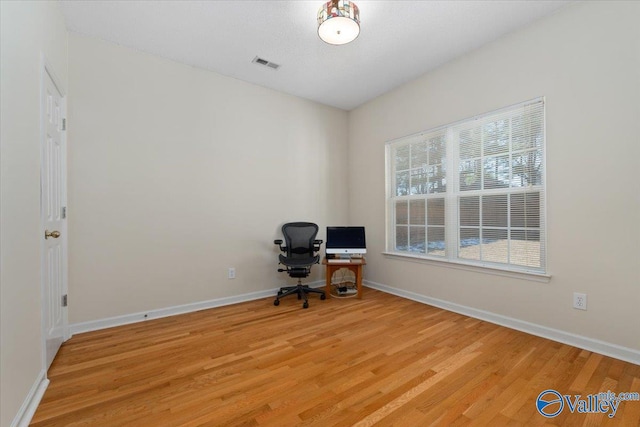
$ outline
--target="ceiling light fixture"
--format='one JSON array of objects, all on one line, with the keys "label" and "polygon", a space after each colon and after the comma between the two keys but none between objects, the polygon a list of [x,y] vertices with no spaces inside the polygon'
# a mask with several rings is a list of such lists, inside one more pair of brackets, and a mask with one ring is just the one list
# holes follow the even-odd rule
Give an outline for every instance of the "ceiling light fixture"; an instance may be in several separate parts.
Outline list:
[{"label": "ceiling light fixture", "polygon": [[318,12],[318,34],[321,39],[327,43],[334,45],[342,45],[350,42],[359,36],[360,28],[360,22],[359,9],[353,2],[346,0],[330,0],[322,5]]}]

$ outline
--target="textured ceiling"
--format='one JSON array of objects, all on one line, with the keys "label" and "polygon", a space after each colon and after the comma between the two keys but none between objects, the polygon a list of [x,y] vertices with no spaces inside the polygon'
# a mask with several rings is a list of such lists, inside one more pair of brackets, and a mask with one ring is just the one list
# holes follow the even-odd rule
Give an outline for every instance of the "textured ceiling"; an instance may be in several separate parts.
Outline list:
[{"label": "textured ceiling", "polygon": [[[323,1],[114,1],[61,1],[68,30],[95,37],[266,87],[340,108],[350,110],[446,62],[555,11],[570,1],[355,1],[361,12],[361,33],[355,41],[347,45],[334,46],[323,43],[317,36],[316,14]],[[251,62],[256,56],[281,65],[277,71]]]}]

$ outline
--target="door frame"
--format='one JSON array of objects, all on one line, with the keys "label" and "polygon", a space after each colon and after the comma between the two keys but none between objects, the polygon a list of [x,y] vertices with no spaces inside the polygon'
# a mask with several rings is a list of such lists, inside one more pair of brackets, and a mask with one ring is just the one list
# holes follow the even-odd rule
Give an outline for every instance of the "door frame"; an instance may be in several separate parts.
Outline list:
[{"label": "door frame", "polygon": [[[41,241],[40,247],[41,297],[41,323],[42,367],[46,374],[48,370],[47,361],[46,321],[47,293],[45,277],[45,257],[46,253],[44,236],[45,230],[45,209],[42,203],[43,198],[44,156],[44,149],[46,142],[46,128],[45,124],[47,95],[46,86],[47,77],[51,79],[61,95],[61,117],[67,119],[67,94],[62,82],[57,76],[51,64],[42,52],[41,60],[40,105],[40,230],[39,234]],[[63,237],[62,244],[62,287],[64,295],[68,295],[68,236],[67,217],[66,214],[60,232]],[[61,205],[67,208],[67,134],[66,129],[61,131],[62,157],[62,200]],[[63,342],[71,338],[68,322],[68,305],[62,309],[63,327]]]}]

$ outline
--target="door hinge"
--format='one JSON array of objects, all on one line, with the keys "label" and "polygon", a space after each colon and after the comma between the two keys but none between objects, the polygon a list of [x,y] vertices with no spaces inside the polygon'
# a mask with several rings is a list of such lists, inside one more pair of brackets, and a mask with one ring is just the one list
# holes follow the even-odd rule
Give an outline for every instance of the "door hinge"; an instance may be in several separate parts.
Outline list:
[{"label": "door hinge", "polygon": [[62,118],[62,126],[61,130],[65,131],[66,129],[66,118]]},{"label": "door hinge", "polygon": [[62,219],[66,219],[67,215],[67,207],[62,207],[61,210],[61,217]]},{"label": "door hinge", "polygon": [[62,296],[62,307],[67,307],[68,305],[68,295],[66,294]]}]

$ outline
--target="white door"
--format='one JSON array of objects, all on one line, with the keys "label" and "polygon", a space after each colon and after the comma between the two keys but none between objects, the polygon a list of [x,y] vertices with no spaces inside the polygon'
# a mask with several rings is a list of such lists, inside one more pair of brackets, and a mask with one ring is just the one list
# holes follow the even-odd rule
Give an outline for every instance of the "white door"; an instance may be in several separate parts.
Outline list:
[{"label": "white door", "polygon": [[43,282],[42,309],[45,346],[45,368],[48,369],[67,334],[66,288],[67,284],[66,227],[66,150],[64,134],[64,110],[63,98],[51,75],[45,67],[43,87],[41,195],[43,252],[42,259],[42,277]]}]

